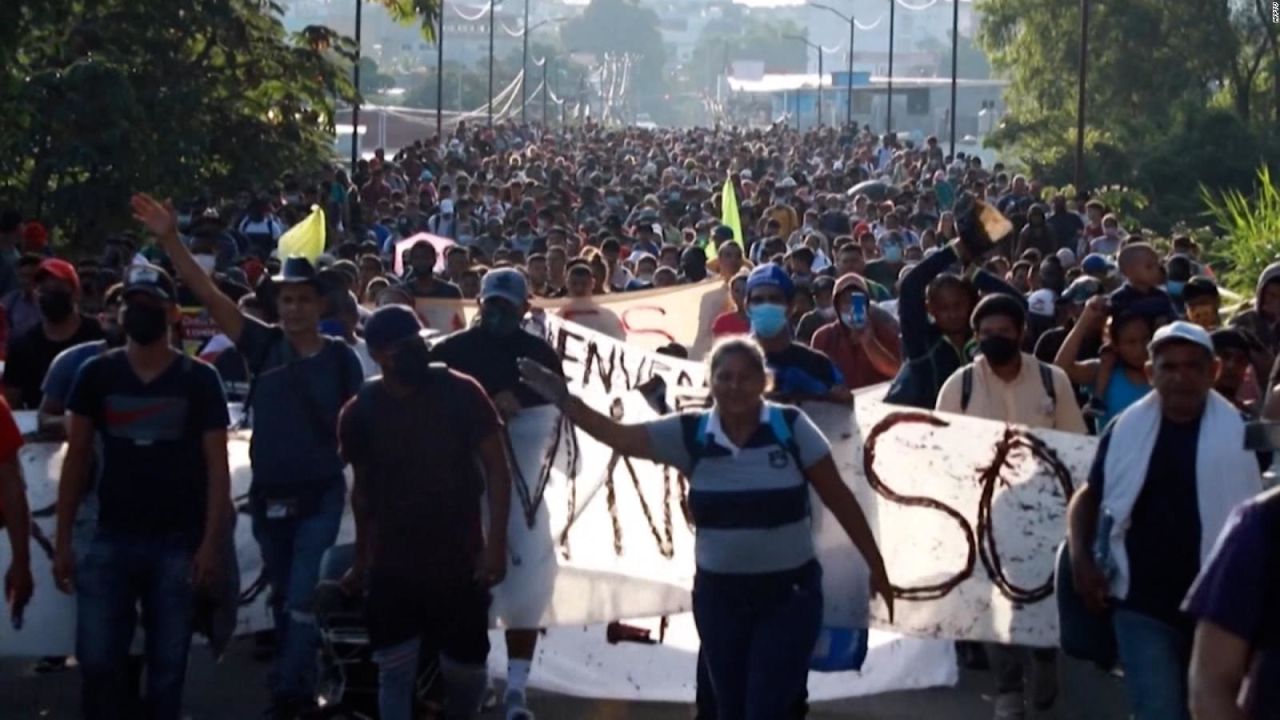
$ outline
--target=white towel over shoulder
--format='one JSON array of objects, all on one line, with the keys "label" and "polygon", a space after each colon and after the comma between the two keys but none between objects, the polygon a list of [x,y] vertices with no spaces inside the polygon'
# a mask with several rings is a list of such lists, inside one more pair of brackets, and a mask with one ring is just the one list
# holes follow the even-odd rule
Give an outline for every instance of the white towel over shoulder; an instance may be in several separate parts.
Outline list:
[{"label": "white towel over shoulder", "polygon": [[[1237,409],[1217,392],[1210,391],[1200,426],[1196,458],[1196,485],[1201,528],[1201,561],[1207,559],[1219,534],[1234,507],[1262,491],[1261,474],[1255,454],[1244,448],[1245,425]],[[1143,488],[1162,420],[1160,395],[1152,392],[1123,412],[1115,421],[1104,465],[1104,492],[1101,509],[1114,519],[1109,544],[1115,571],[1110,580],[1111,595],[1119,599],[1127,598],[1131,573],[1125,543],[1134,506]]]}]

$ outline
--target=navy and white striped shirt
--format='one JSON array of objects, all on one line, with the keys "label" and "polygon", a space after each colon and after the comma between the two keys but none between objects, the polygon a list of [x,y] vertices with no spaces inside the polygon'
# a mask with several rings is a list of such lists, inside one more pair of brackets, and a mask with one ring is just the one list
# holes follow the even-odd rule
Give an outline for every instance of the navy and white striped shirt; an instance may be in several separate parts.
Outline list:
[{"label": "navy and white striped shirt", "polygon": [[[651,442],[659,461],[682,471],[690,480],[689,505],[696,527],[696,562],[699,570],[727,574],[762,574],[793,570],[815,559],[811,527],[809,489],[804,471],[831,453],[829,443],[805,413],[796,408],[763,403],[759,427],[742,449],[734,446],[723,433],[718,413],[689,412],[665,417],[648,424]],[[792,433],[794,448],[802,467],[798,467],[792,450],[780,443],[769,423],[770,407],[779,407]],[[699,443],[698,428],[705,428],[705,436]]]}]

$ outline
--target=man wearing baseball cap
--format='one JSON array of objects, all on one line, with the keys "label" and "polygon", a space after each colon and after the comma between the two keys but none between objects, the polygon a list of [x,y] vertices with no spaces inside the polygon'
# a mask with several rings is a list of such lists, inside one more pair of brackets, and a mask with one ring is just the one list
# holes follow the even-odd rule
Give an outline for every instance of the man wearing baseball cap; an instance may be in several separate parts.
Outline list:
[{"label": "man wearing baseball cap", "polygon": [[[432,348],[432,359],[445,364],[451,369],[469,376],[478,381],[501,415],[509,420],[527,408],[547,404],[543,398],[521,381],[517,363],[527,357],[563,377],[561,359],[546,340],[523,329],[521,324],[530,307],[526,278],[520,271],[510,268],[490,270],[483,278],[479,300],[481,321],[476,326],[453,333]],[[507,644],[509,660],[506,699],[507,718],[527,717],[525,691],[537,640],[537,628],[507,630]]]},{"label": "man wearing baseball cap", "polygon": [[251,377],[246,411],[254,427],[250,456],[253,478],[249,495],[254,534],[261,548],[276,624],[282,640],[270,678],[271,716],[290,718],[314,705],[319,639],[312,610],[314,590],[319,580],[321,557],[336,541],[346,500],[345,462],[339,454],[336,433],[338,412],[363,384],[363,371],[355,351],[342,339],[323,336],[318,328],[325,304],[324,287],[313,264],[304,257],[284,257],[279,274],[273,278],[279,324],[267,324],[247,314],[216,286],[177,235],[174,209],[140,193],[131,200],[135,217],[157,236],[159,247],[168,255],[183,281],[246,360]]},{"label": "man wearing baseball cap", "polygon": [[[339,426],[342,453],[354,469],[352,507],[357,519],[354,564],[341,583],[348,592],[365,591],[365,605],[374,657],[379,666],[378,715],[385,720],[411,720],[419,662],[424,645],[439,653],[441,674],[446,686],[445,718],[474,718],[486,683],[490,589],[506,575],[511,476],[502,419],[475,379],[434,364],[420,335],[421,324],[411,309],[392,305],[376,310],[366,323],[366,342],[383,375],[367,384],[342,410]],[[489,507],[487,529],[482,523],[481,492]]]},{"label": "man wearing baseball cap", "polygon": [[[59,590],[77,595],[76,652],[83,679],[82,692],[86,718],[113,717],[126,704],[130,690],[123,672],[136,622],[136,606],[142,604],[141,622],[146,634],[147,706],[149,717],[175,719],[181,715],[183,685],[191,636],[195,587],[211,585],[220,576],[221,551],[231,527],[232,510],[227,445],[228,411],[221,381],[214,368],[172,347],[169,330],[180,318],[174,283],[162,269],[146,264],[128,268],[123,289],[125,347],[104,353],[83,365],[67,405],[67,453],[59,480],[54,577]],[[78,507],[90,486],[90,468],[97,466],[94,486],[98,507],[97,529],[85,553],[76,554],[72,541]]]},{"label": "man wearing baseball cap", "polygon": [[103,338],[103,330],[95,318],[80,314],[81,283],[76,269],[67,261],[50,258],[41,262],[35,274],[36,290],[35,294],[42,322],[10,340],[7,350],[3,379],[5,396],[13,409],[38,409],[43,396],[41,386],[50,365],[59,353],[75,345]]},{"label": "man wearing baseball cap", "polygon": [[[1182,603],[1234,507],[1262,491],[1260,457],[1245,449],[1245,426],[1238,409],[1212,389],[1220,368],[1213,340],[1204,328],[1179,320],[1157,330],[1150,344],[1148,371],[1154,391],[1121,413],[1102,435],[1087,485],[1076,492],[1069,509],[1069,544],[1075,590],[1095,613],[1109,609],[1130,700],[1137,720],[1188,718],[1188,660],[1192,644],[1193,620],[1182,611]],[[1101,563],[1095,560],[1095,542],[1102,543]]]},{"label": "man wearing baseball cap", "polygon": [[792,340],[792,330],[789,320],[789,309],[795,293],[794,283],[781,267],[773,263],[766,263],[754,269],[748,277],[746,291],[747,314],[752,333],[766,352],[766,360],[773,378],[772,399],[781,402],[798,402],[806,400],[821,400],[844,404],[852,403],[852,396],[841,373],[827,356]]}]

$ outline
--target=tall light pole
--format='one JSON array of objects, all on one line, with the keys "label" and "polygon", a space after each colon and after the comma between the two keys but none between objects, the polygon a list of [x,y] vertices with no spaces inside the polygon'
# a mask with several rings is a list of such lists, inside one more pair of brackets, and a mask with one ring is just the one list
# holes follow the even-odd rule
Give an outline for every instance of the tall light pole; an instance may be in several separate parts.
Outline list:
[{"label": "tall light pole", "polygon": [[[818,63],[817,104],[816,108],[817,112],[817,127],[822,127],[822,83],[824,76],[823,54],[830,51],[824,48],[820,45],[812,42],[805,37],[797,35],[785,35],[784,37],[804,43],[807,47],[815,49],[818,55]],[[800,112],[798,98],[797,94],[797,127],[799,130],[799,120]]]},{"label": "tall light pole", "polygon": [[488,35],[488,91],[487,114],[488,127],[492,128],[493,124],[494,72],[494,40],[496,5],[494,0],[489,0],[488,10],[489,14]]},{"label": "tall light pole", "polygon": [[445,26],[443,1],[440,6],[440,12],[438,24],[436,41],[437,47],[437,67],[436,120],[437,138],[443,144],[443,90],[444,80],[444,30]]},{"label": "tall light pole", "polygon": [[1086,120],[1086,98],[1090,0],[1081,0],[1081,18],[1078,90],[1077,125],[1075,157],[1075,176],[1074,181],[1077,192],[1083,191],[1086,178],[1086,172],[1084,154],[1084,139]]},{"label": "tall light pole", "polygon": [[853,15],[847,16],[834,8],[817,2],[810,2],[809,5],[832,13],[849,24],[849,44],[846,85],[847,101],[847,114],[846,121],[849,126],[853,126],[853,86],[852,82],[854,41],[856,21]]},{"label": "tall light pole", "polygon": [[890,6],[888,65],[887,102],[886,133],[892,132],[894,62],[895,26],[897,0],[889,0]]},{"label": "tall light pole", "polygon": [[542,119],[543,133],[548,126],[548,102],[550,89],[547,84],[547,78],[550,61],[550,57],[545,57],[541,60],[542,76],[541,81],[542,91]]},{"label": "tall light pole", "polygon": [[954,160],[956,149],[957,80],[958,68],[958,42],[959,0],[953,0],[953,10],[952,45],[950,95],[950,129],[950,155]]},{"label": "tall light pole", "polygon": [[362,6],[363,0],[356,0],[355,11],[355,45],[354,82],[356,94],[352,109],[351,171],[354,175],[359,156],[359,139],[360,84],[361,37],[362,29]]},{"label": "tall light pole", "polygon": [[525,0],[525,15],[521,33],[523,40],[522,59],[521,94],[521,125],[525,124],[526,120],[527,89],[528,39],[532,32],[545,25],[562,22],[569,19],[569,15],[545,19],[530,27],[528,23],[528,0]]},{"label": "tall light pole", "polygon": [[528,47],[529,27],[529,0],[524,0],[522,32],[522,62],[521,87],[521,116],[520,114],[521,125],[526,125],[527,83]]}]

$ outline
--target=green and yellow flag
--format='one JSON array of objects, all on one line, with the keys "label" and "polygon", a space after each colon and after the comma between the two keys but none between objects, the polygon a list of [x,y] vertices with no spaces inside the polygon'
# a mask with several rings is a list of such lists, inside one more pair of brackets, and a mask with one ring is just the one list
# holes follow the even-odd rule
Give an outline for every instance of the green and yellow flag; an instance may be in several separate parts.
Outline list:
[{"label": "green and yellow flag", "polygon": [[[743,237],[736,196],[731,179],[726,179],[722,190],[721,205],[721,224],[732,229],[734,234],[734,240],[741,248],[743,245]],[[708,262],[717,257],[717,248],[714,241],[709,238],[702,247]]]},{"label": "green and yellow flag", "polygon": [[314,264],[325,249],[326,239],[326,223],[324,211],[318,206],[312,206],[312,211],[309,216],[291,228],[280,237],[278,245],[278,254],[281,260],[291,257],[304,257]]}]

